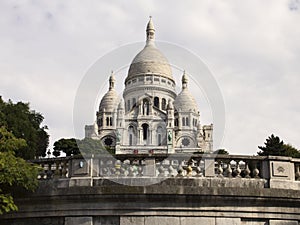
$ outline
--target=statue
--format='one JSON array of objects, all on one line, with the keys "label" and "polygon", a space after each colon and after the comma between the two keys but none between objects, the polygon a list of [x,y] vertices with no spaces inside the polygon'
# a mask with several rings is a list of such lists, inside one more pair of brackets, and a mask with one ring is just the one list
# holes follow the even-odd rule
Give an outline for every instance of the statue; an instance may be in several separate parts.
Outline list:
[{"label": "statue", "polygon": [[172,134],[170,130],[169,129],[168,136],[168,141],[171,142],[172,140]]}]

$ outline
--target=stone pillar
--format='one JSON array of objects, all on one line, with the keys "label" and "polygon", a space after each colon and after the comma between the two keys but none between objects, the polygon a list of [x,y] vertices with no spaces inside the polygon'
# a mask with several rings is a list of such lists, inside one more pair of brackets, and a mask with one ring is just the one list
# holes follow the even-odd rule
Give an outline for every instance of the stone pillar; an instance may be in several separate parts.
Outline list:
[{"label": "stone pillar", "polygon": [[138,128],[138,134],[139,132],[138,139],[138,144],[141,145],[143,144],[143,130],[140,128]]},{"label": "stone pillar", "polygon": [[262,173],[263,178],[268,179],[269,179],[269,187],[272,188],[289,189],[293,189],[293,185],[295,180],[295,174],[294,165],[290,157],[274,156],[268,156],[268,158],[263,162]]},{"label": "stone pillar", "polygon": [[214,177],[215,175],[215,163],[214,165],[215,160],[213,159],[205,159],[205,177]]},{"label": "stone pillar", "polygon": [[155,177],[156,169],[155,159],[145,159],[145,165],[144,170],[143,172],[144,176],[153,177]]}]

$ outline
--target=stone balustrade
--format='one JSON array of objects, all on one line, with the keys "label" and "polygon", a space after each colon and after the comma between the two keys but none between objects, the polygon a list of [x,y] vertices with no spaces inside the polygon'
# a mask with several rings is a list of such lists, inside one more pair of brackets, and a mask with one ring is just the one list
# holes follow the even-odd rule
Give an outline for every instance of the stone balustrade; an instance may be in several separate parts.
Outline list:
[{"label": "stone balustrade", "polygon": [[34,160],[32,162],[39,165],[41,168],[41,170],[38,176],[39,181],[40,180],[53,179],[64,178],[69,177],[69,164],[72,160],[72,158],[70,157],[62,157],[58,158],[46,158]]},{"label": "stone balustrade", "polygon": [[290,158],[291,157],[266,156],[223,155],[201,154],[188,154],[160,155],[138,155],[117,155],[115,158],[110,155],[84,157],[72,157],[39,159],[32,162],[39,164],[43,168],[38,178],[41,180],[46,179],[73,178],[79,177],[124,178],[174,178],[178,177],[193,178],[203,178],[207,177],[211,178],[234,179],[238,178],[243,179],[262,179],[266,180],[266,187],[275,188],[279,188],[300,189],[300,159]]},{"label": "stone balustrade", "polygon": [[22,224],[81,225],[98,225],[102,224],[129,225],[171,224],[175,225],[190,224],[233,225],[298,225],[300,220],[300,181],[300,159],[287,157],[193,154],[153,155],[119,155],[115,158],[110,155],[84,157],[70,157],[41,159],[32,161],[43,168],[39,174],[40,184],[36,192],[14,198],[19,208],[18,212],[5,214],[0,217],[0,224],[7,224],[18,225]]}]

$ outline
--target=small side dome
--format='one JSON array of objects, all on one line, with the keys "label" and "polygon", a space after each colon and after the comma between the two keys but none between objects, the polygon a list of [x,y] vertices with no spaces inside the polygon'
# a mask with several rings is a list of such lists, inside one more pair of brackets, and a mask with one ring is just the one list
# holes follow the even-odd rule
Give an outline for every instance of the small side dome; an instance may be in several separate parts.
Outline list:
[{"label": "small side dome", "polygon": [[174,106],[177,111],[181,110],[180,111],[184,112],[191,111],[198,112],[198,108],[195,100],[191,94],[187,89],[183,89],[180,94],[176,97],[174,102]]},{"label": "small side dome", "polygon": [[117,108],[119,102],[119,98],[117,92],[114,90],[109,90],[103,97],[100,103],[99,107],[99,111],[103,111],[104,108],[105,110],[105,112],[114,112]]},{"label": "small side dome", "polygon": [[114,76],[113,71],[109,79],[109,91],[105,94],[101,100],[99,107],[99,112],[105,111],[106,112],[114,112],[117,108],[120,101],[120,100],[116,91],[114,88],[115,79]]},{"label": "small side dome", "polygon": [[191,111],[198,112],[198,108],[195,100],[191,93],[189,92],[188,87],[188,80],[187,76],[184,71],[184,73],[182,77],[182,90],[175,99],[174,104],[176,110],[178,111],[187,112]]}]

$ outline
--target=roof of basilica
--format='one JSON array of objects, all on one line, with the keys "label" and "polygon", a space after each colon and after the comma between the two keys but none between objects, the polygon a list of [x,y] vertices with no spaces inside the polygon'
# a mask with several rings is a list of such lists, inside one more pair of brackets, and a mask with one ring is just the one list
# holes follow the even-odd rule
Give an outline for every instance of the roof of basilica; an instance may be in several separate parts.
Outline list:
[{"label": "roof of basilica", "polygon": [[172,75],[172,71],[169,63],[167,59],[155,45],[154,40],[155,29],[151,17],[148,23],[146,31],[147,33],[147,40],[146,45],[143,50],[140,51],[133,60],[130,66],[126,80],[140,75],[151,74],[156,74],[174,80]]}]

